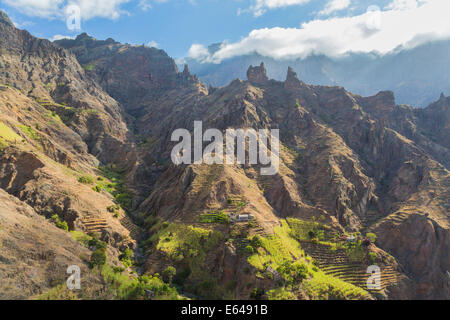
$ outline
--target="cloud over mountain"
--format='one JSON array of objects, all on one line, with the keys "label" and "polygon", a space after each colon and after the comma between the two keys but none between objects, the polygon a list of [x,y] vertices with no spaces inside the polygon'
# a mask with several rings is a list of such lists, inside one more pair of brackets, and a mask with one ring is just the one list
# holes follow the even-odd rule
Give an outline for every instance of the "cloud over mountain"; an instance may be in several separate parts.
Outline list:
[{"label": "cloud over mountain", "polygon": [[[437,39],[445,39],[450,37],[450,21],[447,16],[450,9],[450,2],[446,0],[395,0],[383,10],[375,7],[362,14],[351,16],[312,20],[302,24],[300,28],[284,28],[278,27],[257,29],[250,32],[248,36],[237,42],[224,44],[221,49],[213,54],[208,53],[207,49],[199,44],[193,44],[189,52],[190,57],[199,59],[206,62],[220,62],[231,57],[255,53],[268,57],[279,59],[303,58],[311,54],[324,54],[330,56],[341,56],[351,52],[371,52],[388,53],[401,46],[406,47],[413,47]],[[275,1],[272,6],[283,3],[289,3]],[[262,4],[267,1],[257,1]]]}]

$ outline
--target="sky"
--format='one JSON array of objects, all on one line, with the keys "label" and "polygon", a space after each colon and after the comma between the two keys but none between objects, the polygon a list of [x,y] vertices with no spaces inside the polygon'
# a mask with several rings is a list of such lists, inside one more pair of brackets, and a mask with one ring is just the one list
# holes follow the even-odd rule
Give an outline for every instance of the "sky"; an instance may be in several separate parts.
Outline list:
[{"label": "sky", "polygon": [[[234,0],[0,0],[0,9],[6,12],[18,28],[27,30],[36,37],[52,39],[75,36],[83,31],[98,39],[112,38],[123,43],[153,46],[163,49],[171,56],[177,59],[189,56],[199,61],[219,63],[225,59],[254,52],[277,59],[302,58],[314,53],[336,56],[344,55],[350,52],[373,52],[386,53],[399,48],[407,48],[433,40],[450,38],[450,0]],[[208,51],[207,46],[214,43],[223,43],[215,54]]]}]

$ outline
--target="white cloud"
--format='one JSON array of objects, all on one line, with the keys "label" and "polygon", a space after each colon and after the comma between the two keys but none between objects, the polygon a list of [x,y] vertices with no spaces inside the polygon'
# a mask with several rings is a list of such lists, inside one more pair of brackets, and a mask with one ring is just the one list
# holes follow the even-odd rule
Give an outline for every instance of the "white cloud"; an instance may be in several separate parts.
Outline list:
[{"label": "white cloud", "polygon": [[65,17],[65,9],[71,5],[75,5],[80,8],[81,18],[85,20],[91,19],[95,17],[100,17],[104,18],[115,19],[126,12],[120,8],[125,3],[129,2],[131,0],[2,0],[5,4],[16,9],[21,12],[29,16],[64,19]]},{"label": "white cloud", "polygon": [[62,35],[56,34],[58,35],[55,35],[49,40],[53,42],[53,41],[65,39],[75,39],[75,37],[73,36]]},{"label": "white cloud", "polygon": [[329,15],[334,12],[339,11],[340,11],[349,7],[351,3],[351,1],[349,0],[330,0],[326,5],[324,9],[318,13],[320,14],[318,15]]},{"label": "white cloud", "polygon": [[310,2],[310,0],[253,0],[254,4],[249,8],[245,10],[239,9],[237,14],[241,14],[242,12],[249,11],[253,12],[254,16],[258,17],[264,14],[267,10],[271,10],[290,6],[297,5],[301,5]]},{"label": "white cloud", "polygon": [[193,44],[190,48],[188,54],[189,57],[200,61],[206,60],[210,58],[210,54],[207,48],[202,45],[198,44]]},{"label": "white cloud", "polygon": [[146,44],[147,47],[151,47],[158,48],[159,44],[155,41],[151,41]]},{"label": "white cloud", "polygon": [[[199,61],[220,63],[224,59],[256,52],[264,56],[280,59],[302,58],[314,53],[332,56],[339,56],[352,52],[372,52],[387,53],[401,46],[409,47],[419,45],[430,40],[450,38],[450,20],[447,15],[450,10],[450,0],[414,0],[417,5],[399,6],[400,1],[396,0],[383,11],[369,11],[360,15],[349,17],[335,17],[327,19],[318,19],[302,24],[300,28],[268,28],[253,30],[249,35],[238,42],[225,44],[221,49],[211,55],[203,45],[194,44],[188,54]],[[381,20],[374,24],[374,18]]]},{"label": "white cloud", "polygon": [[419,4],[418,2],[426,2],[426,1],[406,0],[393,0],[393,1],[385,7],[388,9],[399,10],[412,9],[417,8]]}]

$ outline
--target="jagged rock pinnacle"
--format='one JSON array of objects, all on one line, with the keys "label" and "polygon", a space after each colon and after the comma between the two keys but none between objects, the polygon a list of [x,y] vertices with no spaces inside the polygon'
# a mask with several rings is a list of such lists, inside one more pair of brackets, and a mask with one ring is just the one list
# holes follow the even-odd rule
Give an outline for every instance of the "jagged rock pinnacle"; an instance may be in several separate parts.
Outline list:
[{"label": "jagged rock pinnacle", "polygon": [[298,79],[296,72],[290,67],[288,67],[287,75],[285,83],[285,88],[288,89],[297,89],[301,86],[302,82]]},{"label": "jagged rock pinnacle", "polygon": [[256,67],[250,66],[247,72],[247,77],[250,82],[257,84],[263,84],[269,81],[264,63],[262,62],[260,66],[254,66]]}]

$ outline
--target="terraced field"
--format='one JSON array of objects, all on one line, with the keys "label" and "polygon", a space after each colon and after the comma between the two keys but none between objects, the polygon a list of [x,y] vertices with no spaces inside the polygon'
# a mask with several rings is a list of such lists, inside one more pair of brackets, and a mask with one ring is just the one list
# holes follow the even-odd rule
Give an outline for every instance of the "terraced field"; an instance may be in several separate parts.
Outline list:
[{"label": "terraced field", "polygon": [[[367,273],[367,268],[368,266],[363,263],[356,263],[351,261],[347,255],[345,249],[330,250],[330,247],[325,245],[306,241],[302,241],[301,244],[306,253],[312,257],[318,262],[320,269],[324,271],[325,274],[335,277],[359,287],[367,290],[367,281],[371,275]],[[391,267],[381,268],[381,286],[380,290],[384,290],[388,287],[394,285],[398,282],[398,272]],[[371,291],[380,291],[378,290],[368,290]]]}]

